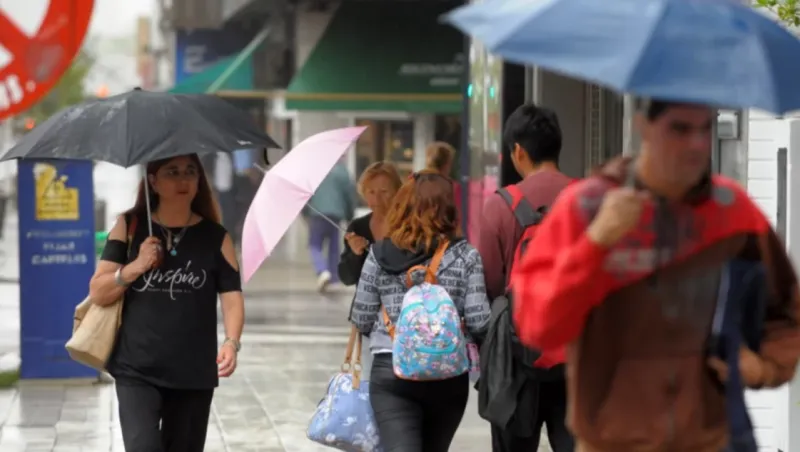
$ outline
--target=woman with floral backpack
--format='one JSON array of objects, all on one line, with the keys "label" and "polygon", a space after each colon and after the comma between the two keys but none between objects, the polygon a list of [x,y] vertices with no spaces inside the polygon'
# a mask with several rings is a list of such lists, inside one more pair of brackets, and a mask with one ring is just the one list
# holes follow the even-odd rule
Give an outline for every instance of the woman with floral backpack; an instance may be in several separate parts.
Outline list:
[{"label": "woman with floral backpack", "polygon": [[486,294],[482,262],[478,251],[457,234],[457,217],[451,180],[432,170],[413,174],[398,192],[387,217],[388,238],[374,244],[364,264],[355,298],[351,320],[363,332],[372,331],[370,348],[374,357],[370,387],[370,397],[383,447],[386,452],[447,452],[462,418],[468,401],[470,360],[475,339],[484,334],[490,317],[490,305]]}]

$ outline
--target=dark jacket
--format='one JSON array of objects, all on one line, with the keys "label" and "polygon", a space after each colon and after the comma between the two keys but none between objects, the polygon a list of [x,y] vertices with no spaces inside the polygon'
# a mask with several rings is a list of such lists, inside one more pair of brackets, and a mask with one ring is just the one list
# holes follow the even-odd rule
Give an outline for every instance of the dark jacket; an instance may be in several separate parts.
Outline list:
[{"label": "dark jacket", "polygon": [[511,340],[512,335],[509,302],[506,297],[499,297],[492,302],[491,319],[488,331],[481,348],[480,364],[481,378],[478,388],[479,393],[478,410],[480,416],[494,425],[504,428],[508,425],[517,407],[517,396],[522,384],[522,378],[515,378],[514,365]]},{"label": "dark jacket", "polygon": [[[726,362],[729,369],[739,369],[739,351],[741,346],[745,345],[756,353],[760,352],[761,340],[764,333],[763,325],[768,294],[766,270],[763,265],[744,260],[735,260],[728,263],[720,281],[720,286],[709,343],[709,354]],[[758,448],[746,403],[744,385],[738,372],[729,373],[725,388],[726,407],[729,429],[729,445],[725,452],[757,452]]]},{"label": "dark jacket", "polygon": [[480,364],[481,376],[477,386],[479,392],[478,409],[480,416],[494,425],[508,431],[516,437],[524,438],[540,434],[533,429],[538,414],[540,383],[564,380],[564,364],[547,369],[541,369],[528,365],[521,364],[520,356],[534,357],[525,361],[531,363],[535,362],[535,350],[523,355],[522,347],[513,330],[512,313],[508,297],[502,296],[492,301],[491,317],[487,334],[482,342],[480,350]]},{"label": "dark jacket", "polygon": [[[357,284],[360,277],[362,268],[369,252],[368,248],[360,255],[356,255],[350,247],[346,240],[344,240],[344,245],[338,266],[338,275],[341,283],[348,286]],[[370,226],[370,221],[372,217],[372,213],[359,217],[350,222],[347,228],[347,233],[352,232],[359,236],[366,238],[370,244],[374,243],[374,238]]]}]

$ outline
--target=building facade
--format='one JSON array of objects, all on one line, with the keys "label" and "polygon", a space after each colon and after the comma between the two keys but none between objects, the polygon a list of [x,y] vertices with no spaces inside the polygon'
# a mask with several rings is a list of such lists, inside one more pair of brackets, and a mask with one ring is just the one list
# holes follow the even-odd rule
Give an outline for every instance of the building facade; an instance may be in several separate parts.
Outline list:
[{"label": "building facade", "polygon": [[[425,146],[434,139],[451,142],[459,151],[456,177],[466,187],[462,201],[470,237],[479,230],[484,199],[499,186],[517,181],[502,136],[503,122],[516,107],[528,101],[554,109],[559,116],[565,138],[560,167],[572,177],[583,177],[592,167],[612,157],[637,149],[630,99],[595,85],[543,70],[509,64],[487,52],[479,43],[466,42],[457,33],[433,20],[442,12],[462,4],[461,0],[437,2],[418,0],[302,0],[291,2],[283,0],[173,0],[172,27],[185,30],[210,29],[271,29],[268,50],[254,51],[251,87],[228,85],[223,94],[230,97],[262,100],[267,131],[278,137],[287,149],[305,138],[328,129],[352,125],[371,126],[347,158],[354,178],[372,161],[393,160],[404,172],[423,168]],[[782,233],[791,237],[791,200],[792,181],[778,150],[794,146],[800,152],[800,126],[760,112],[720,112],[713,144],[713,169],[742,183]],[[792,388],[747,393],[762,450],[792,450],[800,439],[788,426],[800,417],[789,397],[798,390]],[[284,239],[284,256],[290,260],[306,260],[306,228],[299,222]]]}]

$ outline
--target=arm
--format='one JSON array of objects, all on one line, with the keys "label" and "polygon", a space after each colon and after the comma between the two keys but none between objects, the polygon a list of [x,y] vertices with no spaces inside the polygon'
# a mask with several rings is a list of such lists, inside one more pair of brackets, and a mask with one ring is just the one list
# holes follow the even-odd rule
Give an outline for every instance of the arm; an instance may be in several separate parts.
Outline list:
[{"label": "arm", "polygon": [[491,315],[491,310],[489,298],[487,296],[484,275],[484,269],[481,256],[476,249],[471,249],[467,257],[468,264],[466,269],[467,287],[464,310],[465,323],[467,330],[473,338],[479,339],[483,337],[488,327]]},{"label": "arm", "polygon": [[498,194],[494,194],[485,202],[484,213],[485,222],[480,226],[477,248],[484,263],[483,268],[487,295],[491,301],[504,294],[506,290],[506,266],[504,262],[504,254],[503,235],[500,226],[499,215],[503,214],[498,210],[498,201],[502,202]]},{"label": "arm", "polygon": [[378,278],[382,271],[380,267],[377,263],[371,251],[364,264],[358,284],[351,312],[351,322],[363,333],[369,333],[378,318],[381,307],[381,302],[377,284]]},{"label": "arm", "polygon": [[121,279],[127,282],[133,282],[145,272],[137,262],[126,263],[128,259],[127,226],[124,216],[120,216],[110,232],[100,260],[89,285],[89,297],[96,305],[103,306],[112,304],[118,300],[126,290],[125,286],[117,284],[115,274],[118,269],[122,268]]},{"label": "arm", "polygon": [[226,233],[220,250],[218,260],[217,287],[222,309],[224,329],[226,337],[240,342],[244,322],[244,301],[241,288],[241,279],[234,245],[230,235]]},{"label": "arm", "polygon": [[[347,240],[343,240],[344,244],[343,251],[341,254],[339,263],[337,268],[338,272],[338,276],[341,283],[348,286],[357,284],[360,276],[362,268],[366,259],[366,251],[360,255],[356,255],[349,246]],[[359,220],[357,219],[349,224],[346,231],[347,233],[354,232],[354,222]]]},{"label": "arm", "polygon": [[800,355],[800,298],[796,274],[780,240],[771,228],[768,233],[761,238],[760,247],[761,260],[765,264],[769,281],[770,297],[766,308],[764,333],[759,354],[760,360],[760,371],[762,386],[772,388],[780,386],[793,379]]},{"label": "arm", "polygon": [[566,345],[579,335],[589,311],[604,299],[609,289],[602,266],[608,250],[593,242],[586,233],[585,221],[579,216],[576,189],[568,187],[557,200],[550,212],[540,226],[524,257],[512,271],[511,284],[513,291],[513,306],[514,320],[520,340],[527,345],[548,349]]}]

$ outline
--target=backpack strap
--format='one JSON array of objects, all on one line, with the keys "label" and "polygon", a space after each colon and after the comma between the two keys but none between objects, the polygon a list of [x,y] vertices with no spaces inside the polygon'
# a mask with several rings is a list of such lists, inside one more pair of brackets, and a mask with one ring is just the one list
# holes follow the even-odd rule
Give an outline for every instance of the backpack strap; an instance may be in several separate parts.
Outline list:
[{"label": "backpack strap", "polygon": [[[426,274],[425,281],[431,284],[437,284],[436,273],[444,255],[449,246],[449,240],[442,240],[439,244],[428,266],[418,265],[411,267],[406,274],[406,278],[407,286],[410,287],[413,285],[411,276],[414,270],[424,270]],[[381,307],[383,321],[390,338],[394,339],[395,328],[388,315],[385,306]]]},{"label": "backpack strap", "polygon": [[408,269],[406,273],[406,283],[409,288],[413,285],[412,278],[413,271],[422,270],[425,272],[425,277],[424,281],[431,284],[436,284],[437,282],[436,273],[443,257],[449,245],[449,240],[442,240],[438,246],[428,266],[422,265],[417,265]]},{"label": "backpack strap", "polygon": [[499,189],[496,192],[506,203],[510,208],[520,226],[524,229],[530,226],[539,224],[544,218],[546,211],[546,206],[542,206],[536,209],[531,205],[523,195],[518,186],[514,185],[510,185]]}]

